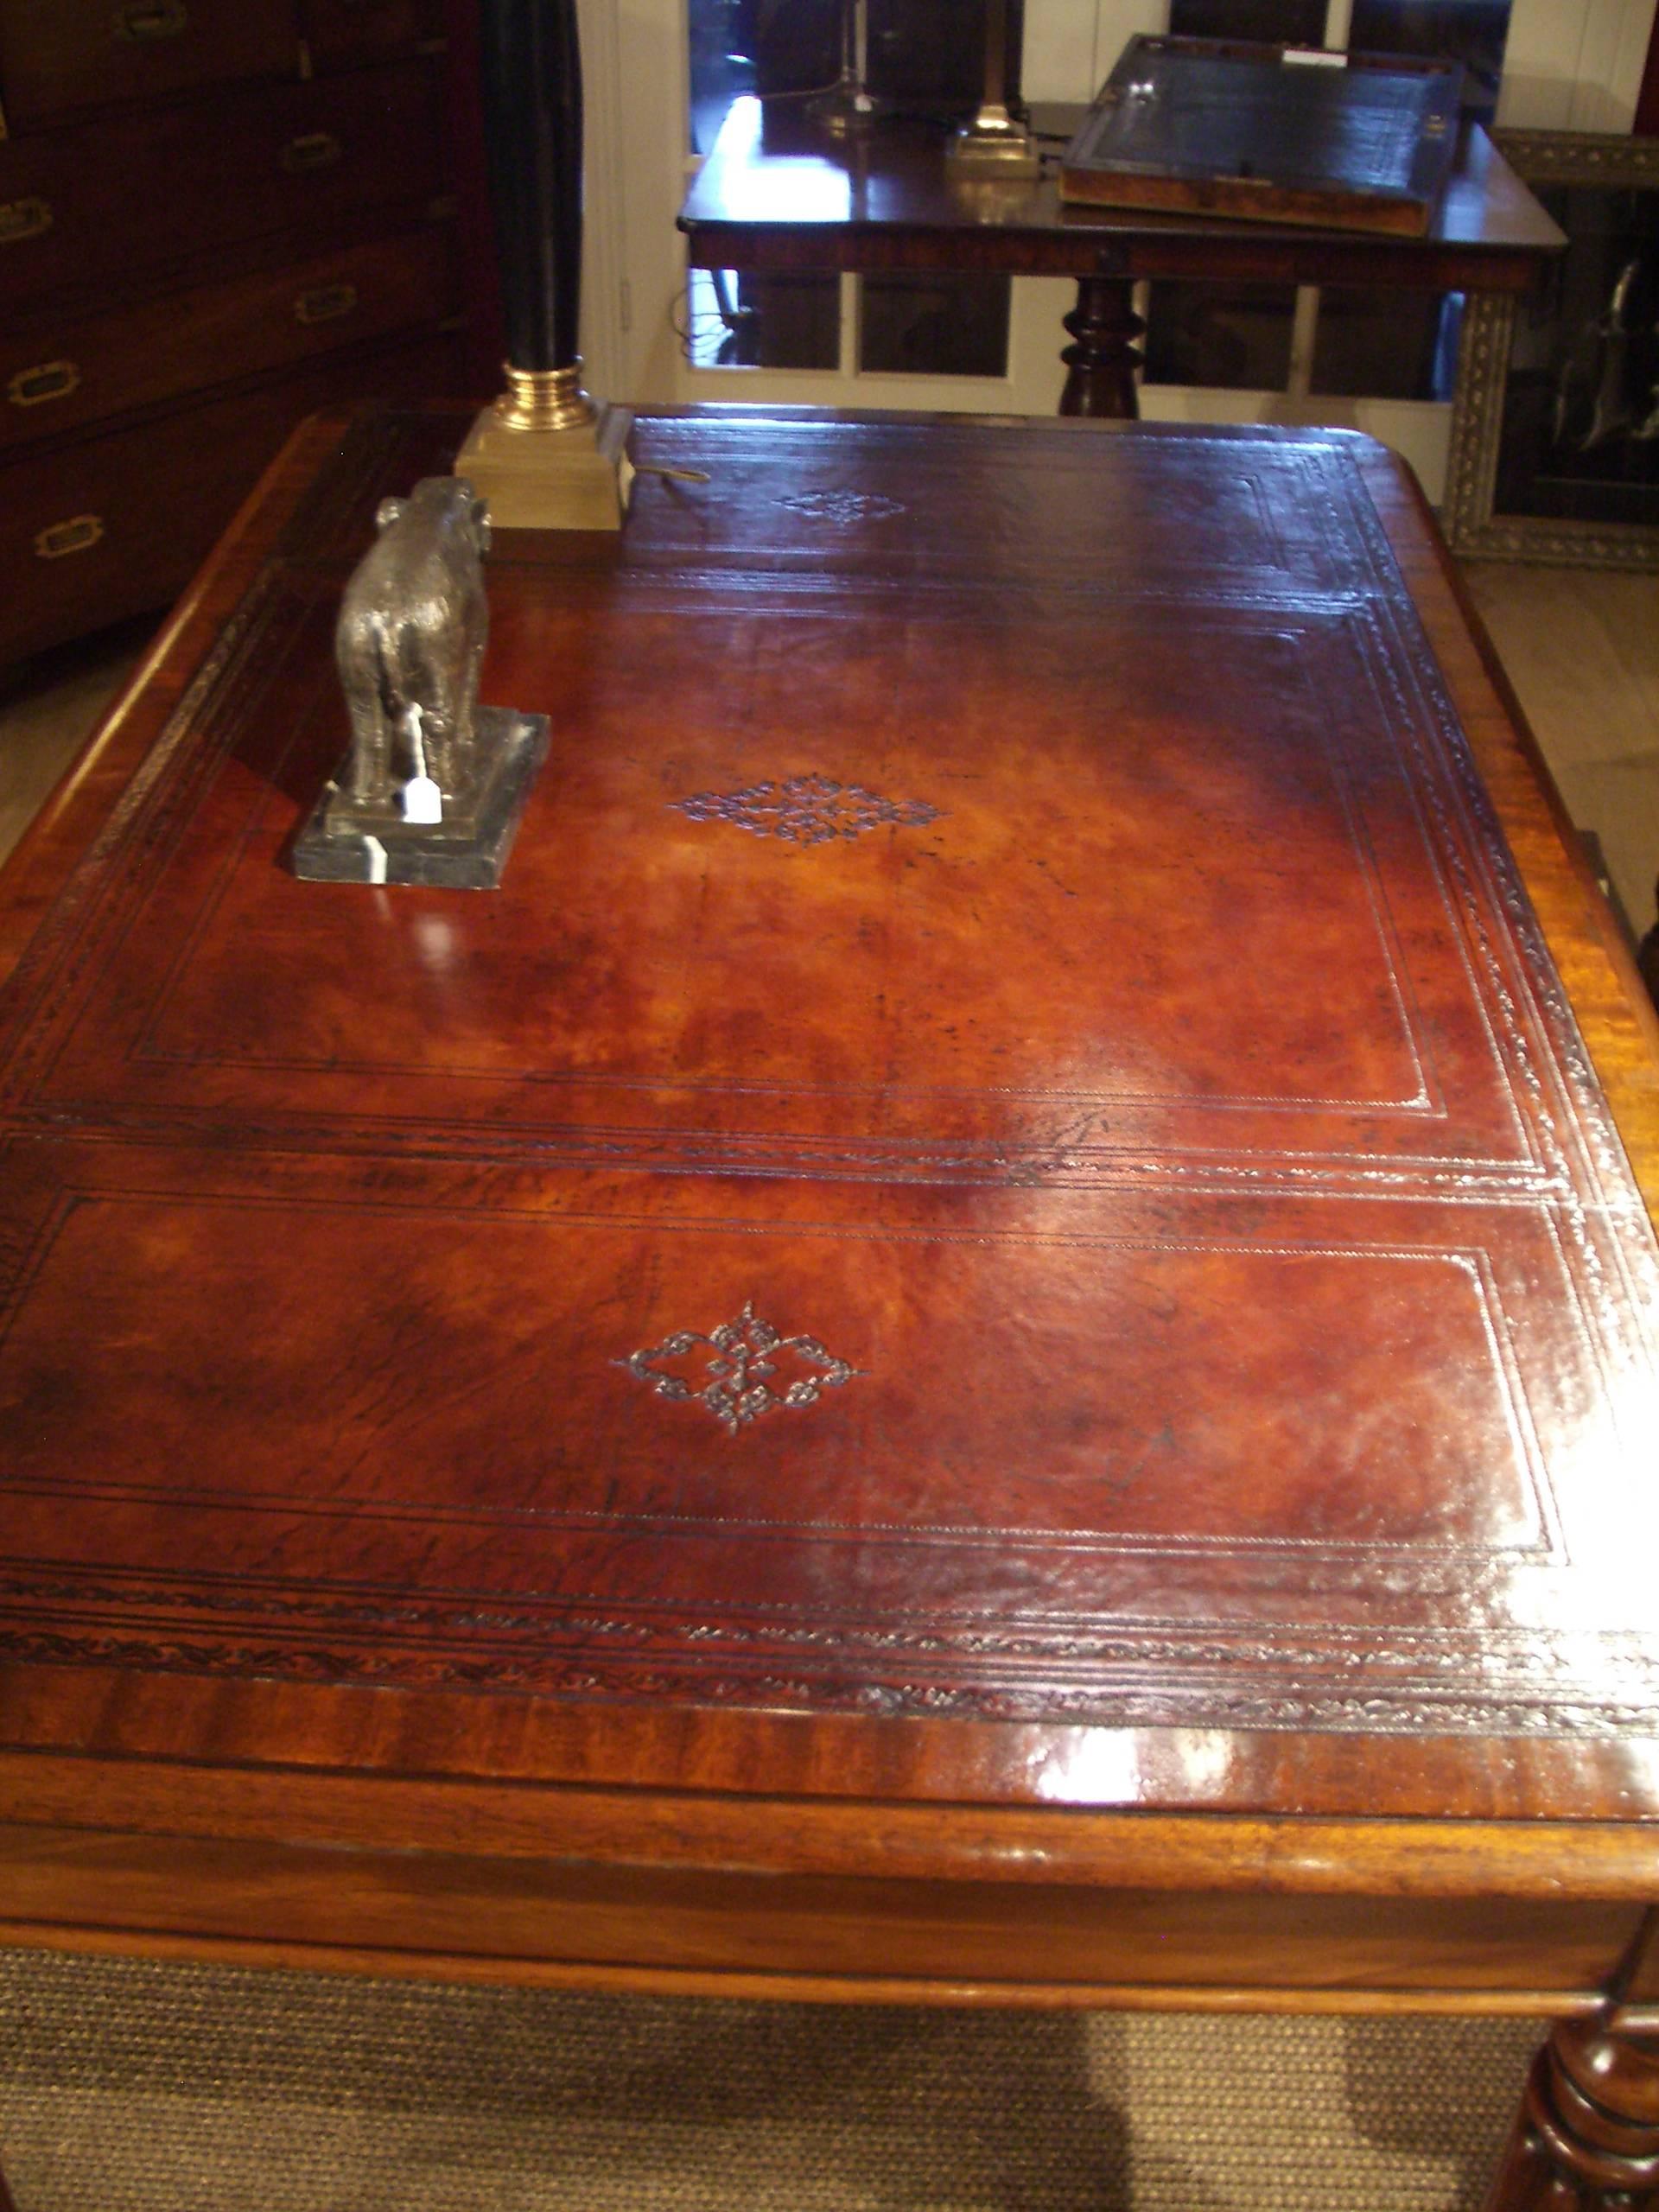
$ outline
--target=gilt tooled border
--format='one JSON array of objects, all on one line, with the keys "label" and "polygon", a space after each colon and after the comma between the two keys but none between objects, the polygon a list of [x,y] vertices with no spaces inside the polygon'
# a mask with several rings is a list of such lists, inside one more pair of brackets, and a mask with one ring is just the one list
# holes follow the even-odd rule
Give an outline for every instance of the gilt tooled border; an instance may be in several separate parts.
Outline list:
[{"label": "gilt tooled border", "polygon": [[[524,1169],[626,1166],[656,1174],[731,1175],[754,1181],[803,1179],[1018,1190],[1173,1191],[1185,1197],[1283,1196],[1314,1199],[1430,1200],[1437,1205],[1535,1211],[1567,1195],[1557,1175],[1503,1163],[1465,1159],[1443,1163],[1313,1152],[1268,1160],[1230,1157],[1204,1147],[1147,1153],[1107,1141],[1107,1116],[1084,1115],[1074,1131],[1020,1145],[990,1139],[949,1144],[843,1138],[817,1139],[679,1128],[656,1130],[493,1122],[487,1132],[461,1118],[380,1116],[360,1126],[344,1117],[285,1115],[278,1123],[238,1116],[239,1148],[276,1156],[454,1163]],[[209,1113],[181,1108],[111,1109],[100,1113],[97,1129],[75,1134],[147,1147],[188,1141],[213,1119]],[[62,1112],[42,1109],[10,1116],[13,1135],[64,1136],[72,1124]],[[1630,1217],[1640,1220],[1640,1200],[1631,1198]]]},{"label": "gilt tooled border", "polygon": [[[1528,1626],[1396,1629],[1394,1645],[1380,1645],[1376,1627],[1281,1620],[1249,1624],[1148,1612],[1104,1618],[1084,1627],[1070,1616],[1030,1624],[995,1621],[921,1629],[873,1613],[849,1621],[799,1618],[791,1607],[756,1602],[737,1621],[700,1624],[696,1638],[710,1648],[742,1641],[759,1651],[818,1650],[1019,1660],[1047,1666],[1058,1656],[1116,1666],[1147,1662],[1231,1669],[1253,1654],[1311,1675],[1375,1675],[1463,1694],[1468,1672],[1484,1662],[1541,1699],[1582,1692],[1586,1670]],[[446,1599],[421,1598],[381,1586],[303,1596],[280,1584],[240,1575],[188,1576],[160,1569],[73,1570],[60,1564],[18,1562],[0,1571],[0,1601],[23,1619],[32,1605],[255,1620],[243,1633],[301,1620],[372,1636],[410,1630],[438,1640],[529,1637],[539,1644],[563,1637],[667,1652],[677,1645],[647,1602],[607,1611],[556,1594],[457,1592]],[[1577,1628],[1566,1638],[1604,1683],[1612,1672],[1632,1694],[1659,1670],[1659,1631]]]},{"label": "gilt tooled border", "polygon": [[[1435,1650],[1433,1637],[1402,1666],[1360,1646],[1205,1633],[1202,1626],[1173,1633],[1155,1624],[1081,1639],[927,1638],[829,1623],[767,1630],[742,1650],[709,1649],[721,1631],[699,1631],[699,1646],[671,1643],[634,1618],[578,1616],[515,1644],[448,1649],[437,1638],[405,1647],[341,1643],[339,1621],[327,1621],[328,1642],[274,1641],[246,1630],[236,1638],[159,1625],[144,1634],[87,1624],[76,1631],[0,1621],[0,1659],[221,1677],[228,1675],[317,1685],[696,1702],[721,1707],[1056,1723],[1285,1729],[1389,1735],[1465,1734],[1567,1738],[1650,1736],[1659,1694],[1659,1652],[1624,1641],[1617,1654],[1620,1686],[1609,1691],[1605,1669],[1586,1674],[1495,1664],[1492,1649]],[[1479,1693],[1466,1687],[1472,1672],[1484,1677]],[[1348,1681],[1319,1681],[1333,1669]]]},{"label": "gilt tooled border", "polygon": [[[1571,1243],[1577,1263],[1567,1277],[1579,1294],[1584,1332],[1595,1345],[1610,1389],[1617,1380],[1607,1361],[1607,1345],[1630,1339],[1619,1312],[1659,1313],[1659,1243],[1540,923],[1409,594],[1404,589],[1380,597],[1370,618],[1391,634],[1400,651],[1382,652],[1378,664],[1400,704],[1400,724],[1410,749],[1422,759],[1429,747],[1445,772],[1416,774],[1412,785],[1439,817],[1438,835],[1425,844],[1454,874],[1473,951],[1484,967],[1487,988],[1473,995],[1494,1053],[1529,1101],[1525,1123],[1554,1196],[1547,1217]],[[1398,567],[1373,509],[1357,518],[1382,574]],[[1637,1356],[1652,1374],[1659,1351],[1649,1338]],[[1618,1278],[1618,1291],[1605,1281],[1605,1250]],[[1583,1305],[1595,1306],[1599,1326],[1589,1328]],[[1493,1027],[1489,1006],[1504,1016],[1501,1035]]]}]

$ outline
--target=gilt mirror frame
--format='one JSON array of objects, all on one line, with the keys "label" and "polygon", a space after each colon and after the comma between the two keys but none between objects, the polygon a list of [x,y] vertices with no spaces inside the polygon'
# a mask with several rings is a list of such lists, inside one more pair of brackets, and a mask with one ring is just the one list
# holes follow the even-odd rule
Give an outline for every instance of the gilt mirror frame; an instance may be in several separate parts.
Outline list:
[{"label": "gilt mirror frame", "polygon": [[[1463,320],[1442,515],[1444,531],[1453,550],[1463,556],[1629,569],[1659,568],[1659,468],[1656,469],[1653,522],[1622,522],[1505,512],[1500,503],[1501,467],[1514,424],[1506,419],[1515,340],[1535,302],[1503,296],[1471,294]],[[1659,139],[1569,131],[1501,130],[1493,134],[1496,145],[1524,183],[1535,189],[1556,185],[1659,194]],[[1545,276],[1546,296],[1560,300],[1565,289],[1560,271]],[[1575,245],[1570,233],[1563,260],[1571,262]]]}]

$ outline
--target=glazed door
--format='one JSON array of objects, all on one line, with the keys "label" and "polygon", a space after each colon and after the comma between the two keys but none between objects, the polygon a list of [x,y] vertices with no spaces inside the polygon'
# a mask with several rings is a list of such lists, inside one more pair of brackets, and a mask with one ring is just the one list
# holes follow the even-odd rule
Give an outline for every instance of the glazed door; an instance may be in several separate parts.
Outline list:
[{"label": "glazed door", "polygon": [[[586,9],[591,140],[595,70],[610,72],[623,232],[614,340],[632,397],[658,403],[732,401],[1045,415],[1055,411],[1063,380],[1061,318],[1076,302],[1070,281],[833,276],[758,280],[727,272],[688,271],[674,216],[721,116],[753,79],[721,57],[741,42],[741,13],[733,0],[624,0],[615,11]],[[1131,31],[1160,28],[1166,12],[1160,0],[1026,0],[1024,89],[1029,99],[1086,100]]]}]

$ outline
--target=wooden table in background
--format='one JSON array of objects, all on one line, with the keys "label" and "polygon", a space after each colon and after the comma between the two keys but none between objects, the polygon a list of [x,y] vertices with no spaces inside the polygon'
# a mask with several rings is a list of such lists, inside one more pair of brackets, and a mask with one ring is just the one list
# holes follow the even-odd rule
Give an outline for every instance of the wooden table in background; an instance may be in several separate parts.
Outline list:
[{"label": "wooden table in background", "polygon": [[638,450],[709,480],[643,477],[623,536],[500,538],[485,697],[552,716],[554,748],[497,894],[297,884],[281,856],[346,735],[329,645],[337,598],[381,496],[445,465],[465,423],[441,415],[312,426],[271,474],[0,887],[0,1939],[191,1958],[645,1989],[1016,2004],[1535,2012],[1560,2022],[1493,2202],[1551,2206],[1552,2129],[1595,2205],[1649,2185],[1659,2145],[1659,1622],[1654,1614],[1655,1243],[1592,1062],[1650,1198],[1659,1191],[1659,1064],[1652,1018],[1575,860],[1406,473],[1369,441],[1336,435],[720,414],[643,420]]},{"label": "wooden table in background", "polygon": [[[691,267],[760,273],[935,271],[1076,277],[1079,301],[1064,324],[1074,340],[1061,353],[1069,371],[1059,412],[1099,417],[1134,417],[1141,321],[1132,308],[1133,285],[1146,278],[1284,287],[1325,284],[1434,293],[1524,294],[1535,285],[1541,263],[1565,245],[1563,235],[1477,125],[1469,129],[1428,237],[1414,240],[1303,226],[1062,205],[1055,181],[962,181],[946,172],[944,130],[918,122],[887,119],[861,137],[836,138],[811,125],[797,105],[735,102],[678,218]],[[1036,107],[1033,124],[1062,143],[1084,116],[1081,106]]]}]

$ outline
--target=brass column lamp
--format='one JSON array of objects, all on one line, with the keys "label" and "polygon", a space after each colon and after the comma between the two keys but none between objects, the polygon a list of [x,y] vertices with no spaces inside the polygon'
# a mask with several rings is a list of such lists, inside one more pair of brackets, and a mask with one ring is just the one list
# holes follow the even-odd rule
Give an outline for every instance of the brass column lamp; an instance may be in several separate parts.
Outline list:
[{"label": "brass column lamp", "polygon": [[868,88],[868,0],[842,0],[841,27],[842,55],[839,78],[835,86],[810,103],[808,114],[833,136],[847,136],[869,128],[875,119],[875,105]]},{"label": "brass column lamp", "polygon": [[999,177],[1014,180],[1032,180],[1040,175],[1040,157],[1030,131],[1011,115],[1009,103],[1007,0],[985,0],[985,48],[983,90],[980,106],[971,123],[956,134],[946,153],[950,173],[975,178]]},{"label": "brass column lamp", "polygon": [[496,527],[616,529],[621,524],[632,472],[625,450],[632,416],[627,410],[596,403],[583,391],[578,341],[582,239],[582,91],[576,0],[480,0],[480,60],[490,194],[497,238],[508,348],[505,391],[480,416],[457,457],[454,468],[486,498]]}]

